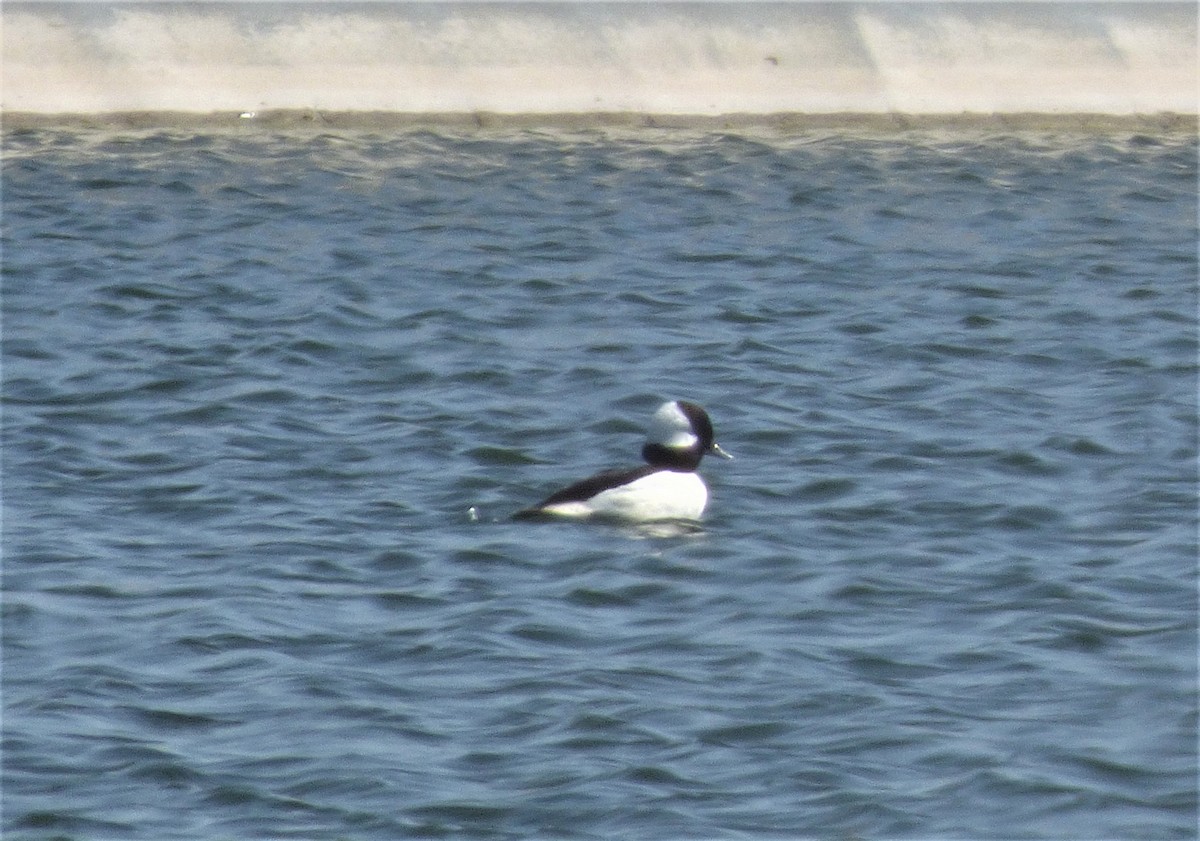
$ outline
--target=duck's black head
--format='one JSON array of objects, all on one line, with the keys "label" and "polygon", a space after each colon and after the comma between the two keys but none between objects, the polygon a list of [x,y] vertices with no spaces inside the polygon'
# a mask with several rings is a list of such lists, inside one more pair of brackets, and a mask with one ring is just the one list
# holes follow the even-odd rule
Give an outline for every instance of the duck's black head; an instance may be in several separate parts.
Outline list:
[{"label": "duck's black head", "polygon": [[689,401],[677,400],[664,403],[654,414],[648,442],[643,446],[642,455],[645,461],[653,466],[682,471],[693,471],[698,467],[704,455],[710,453],[727,458],[732,458],[715,441],[713,425],[706,411],[698,405]]}]

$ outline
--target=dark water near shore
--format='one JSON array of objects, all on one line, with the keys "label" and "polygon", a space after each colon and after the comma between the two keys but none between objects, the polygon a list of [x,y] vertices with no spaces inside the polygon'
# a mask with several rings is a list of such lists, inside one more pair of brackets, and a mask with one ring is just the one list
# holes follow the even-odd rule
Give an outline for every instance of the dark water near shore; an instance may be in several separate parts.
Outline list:
[{"label": "dark water near shore", "polygon": [[[4,138],[3,815],[5,838],[680,838],[684,837],[1193,838],[1196,832],[1196,510],[1197,376],[1196,139],[1119,133],[561,131],[122,132],[40,129]],[[736,461],[705,463],[714,500],[700,533],[668,536],[610,527],[508,523],[507,513],[594,469],[635,461],[647,415],[668,396],[703,402]]]}]

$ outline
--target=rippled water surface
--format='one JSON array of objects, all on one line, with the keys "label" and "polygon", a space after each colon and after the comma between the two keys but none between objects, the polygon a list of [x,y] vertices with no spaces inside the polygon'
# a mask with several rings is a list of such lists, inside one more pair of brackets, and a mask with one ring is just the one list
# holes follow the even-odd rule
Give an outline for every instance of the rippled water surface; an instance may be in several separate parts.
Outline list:
[{"label": "rippled water surface", "polygon": [[[946,132],[726,134],[679,130],[257,131],[28,130],[5,137],[4,198],[4,829],[6,838],[681,838],[685,837],[1194,838],[1196,827],[1196,143],[1193,135]],[[701,531],[674,535],[595,525],[510,523],[510,512],[597,468],[635,463],[647,415],[668,396],[704,403],[735,462],[705,462],[713,501]]]}]

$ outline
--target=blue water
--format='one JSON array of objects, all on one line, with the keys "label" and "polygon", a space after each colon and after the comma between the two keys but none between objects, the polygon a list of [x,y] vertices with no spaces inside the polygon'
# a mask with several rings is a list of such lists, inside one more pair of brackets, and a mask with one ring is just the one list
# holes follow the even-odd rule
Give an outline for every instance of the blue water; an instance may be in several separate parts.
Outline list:
[{"label": "blue water", "polygon": [[[5,838],[153,839],[274,838],[1195,838],[1197,822],[1197,376],[1196,137],[1186,132],[825,131],[594,129],[258,131],[26,129],[5,135],[3,291],[3,817]],[[509,513],[598,468],[635,463],[648,414],[669,396],[704,403],[734,461],[704,464],[713,499],[701,530],[675,535],[600,525],[511,523]]]}]

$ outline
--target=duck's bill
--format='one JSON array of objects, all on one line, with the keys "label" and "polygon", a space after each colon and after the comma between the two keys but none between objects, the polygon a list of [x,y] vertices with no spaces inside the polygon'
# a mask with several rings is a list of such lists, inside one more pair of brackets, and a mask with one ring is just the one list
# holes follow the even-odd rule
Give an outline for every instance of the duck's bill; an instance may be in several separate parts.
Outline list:
[{"label": "duck's bill", "polygon": [[710,453],[726,459],[733,459],[734,457],[728,452],[723,449],[717,444],[713,443],[709,451]]}]

